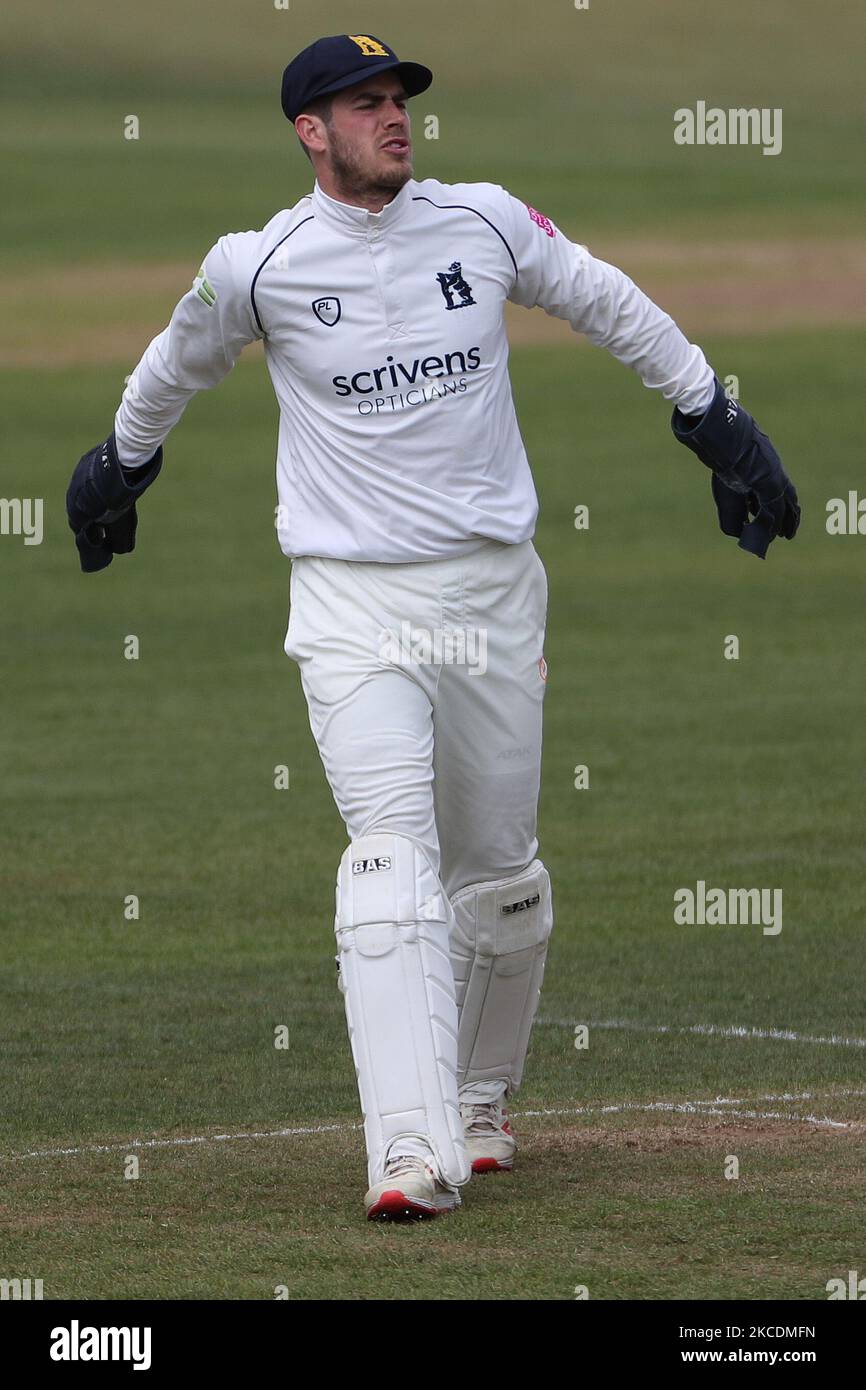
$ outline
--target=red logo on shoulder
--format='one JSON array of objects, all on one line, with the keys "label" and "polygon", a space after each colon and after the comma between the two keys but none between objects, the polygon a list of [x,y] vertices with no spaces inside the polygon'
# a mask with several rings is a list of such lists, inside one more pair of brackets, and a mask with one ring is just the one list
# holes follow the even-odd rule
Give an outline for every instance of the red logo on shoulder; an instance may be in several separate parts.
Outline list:
[{"label": "red logo on shoulder", "polygon": [[527,203],[526,206],[531,220],[541,227],[549,237],[555,237],[556,231],[550,219],[541,213],[536,209]]}]

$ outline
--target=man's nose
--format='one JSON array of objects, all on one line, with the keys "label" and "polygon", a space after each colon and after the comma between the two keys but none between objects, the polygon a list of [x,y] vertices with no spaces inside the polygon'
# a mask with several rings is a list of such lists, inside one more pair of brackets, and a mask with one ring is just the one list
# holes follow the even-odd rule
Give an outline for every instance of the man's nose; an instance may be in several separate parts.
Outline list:
[{"label": "man's nose", "polygon": [[408,125],[408,114],[405,108],[400,106],[396,101],[392,101],[385,110],[385,117],[387,125]]}]

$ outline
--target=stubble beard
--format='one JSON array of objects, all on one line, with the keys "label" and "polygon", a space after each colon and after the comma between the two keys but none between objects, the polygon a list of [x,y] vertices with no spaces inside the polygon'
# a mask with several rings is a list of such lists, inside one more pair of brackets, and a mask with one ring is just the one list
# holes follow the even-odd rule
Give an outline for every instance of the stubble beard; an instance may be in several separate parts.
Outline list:
[{"label": "stubble beard", "polygon": [[332,131],[330,146],[331,173],[346,197],[356,198],[375,197],[386,194],[396,195],[412,176],[412,164],[410,160],[396,164],[390,169],[378,168],[374,170],[358,155],[354,148]]}]

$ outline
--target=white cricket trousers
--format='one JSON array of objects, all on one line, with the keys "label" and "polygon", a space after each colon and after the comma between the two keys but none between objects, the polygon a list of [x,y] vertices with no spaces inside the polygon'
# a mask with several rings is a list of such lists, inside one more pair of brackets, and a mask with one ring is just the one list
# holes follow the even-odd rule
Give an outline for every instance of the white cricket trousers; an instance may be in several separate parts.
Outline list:
[{"label": "white cricket trousers", "polygon": [[301,557],[292,562],[289,623],[284,650],[299,666],[312,729],[334,797],[351,841],[382,830],[412,838],[423,848],[449,896],[465,886],[518,874],[537,856],[536,826],[546,668],[543,655],[548,590],[544,568],[531,540],[512,545],[490,540],[468,554],[440,560],[398,564]]}]

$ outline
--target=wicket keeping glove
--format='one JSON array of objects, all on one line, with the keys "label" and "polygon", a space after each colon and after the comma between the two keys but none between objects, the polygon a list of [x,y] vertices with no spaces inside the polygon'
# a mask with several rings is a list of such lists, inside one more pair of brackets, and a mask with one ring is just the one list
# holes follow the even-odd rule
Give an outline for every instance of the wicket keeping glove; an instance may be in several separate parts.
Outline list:
[{"label": "wicket keeping glove", "polygon": [[107,440],[84,455],[75,468],[66,496],[66,505],[69,524],[75,535],[82,571],[95,572],[107,567],[116,555],[134,550],[137,522],[136,500],[156,478],[162,466],[163,450],[159,447],[151,460],[139,468],[123,470],[117,454],[113,430]]},{"label": "wicket keeping glove", "polygon": [[778,535],[791,540],[798,529],[801,512],[796,492],[772,443],[738,402],[728,397],[720,381],[716,377],[714,398],[702,417],[686,417],[675,407],[670,423],[675,437],[692,450],[713,473],[712,489],[722,531],[727,535],[738,537],[741,548],[763,559],[772,540]]}]

